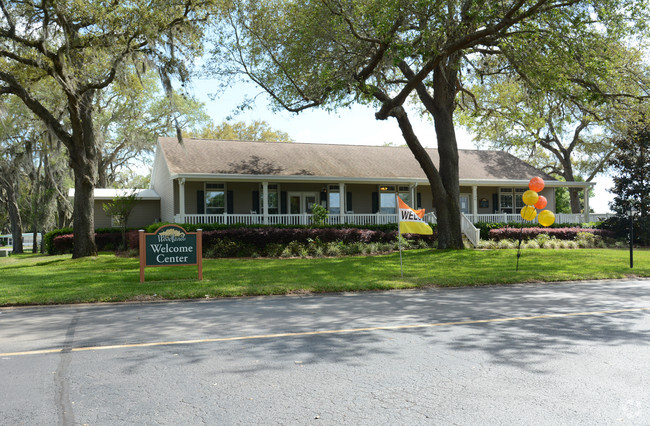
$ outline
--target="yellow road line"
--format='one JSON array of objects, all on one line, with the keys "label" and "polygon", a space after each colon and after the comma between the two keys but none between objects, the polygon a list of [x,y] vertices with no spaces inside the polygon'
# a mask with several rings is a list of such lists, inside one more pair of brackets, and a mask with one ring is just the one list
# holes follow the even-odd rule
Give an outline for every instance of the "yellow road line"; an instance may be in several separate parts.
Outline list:
[{"label": "yellow road line", "polygon": [[307,336],[364,332],[372,331],[393,330],[440,327],[445,326],[464,325],[545,319],[608,314],[645,311],[650,310],[650,306],[642,308],[635,308],[571,313],[513,317],[479,320],[473,320],[420,324],[385,326],[327,330],[282,333],[259,335],[229,337],[172,341],[96,346],[73,348],[61,348],[16,352],[0,353],[0,357],[60,353],[64,351],[71,352],[94,351],[101,350],[134,348],[205,343],[233,341]]}]

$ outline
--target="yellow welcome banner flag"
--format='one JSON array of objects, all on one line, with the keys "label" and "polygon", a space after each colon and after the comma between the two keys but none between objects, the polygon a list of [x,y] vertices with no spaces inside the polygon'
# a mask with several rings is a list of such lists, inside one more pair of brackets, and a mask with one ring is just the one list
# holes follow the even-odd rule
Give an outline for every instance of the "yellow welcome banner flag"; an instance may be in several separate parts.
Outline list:
[{"label": "yellow welcome banner flag", "polygon": [[399,230],[400,234],[404,234],[409,233],[414,234],[433,235],[433,230],[423,219],[425,213],[425,209],[415,210],[411,208],[403,202],[401,198],[397,197],[399,209],[398,210],[398,214]]}]

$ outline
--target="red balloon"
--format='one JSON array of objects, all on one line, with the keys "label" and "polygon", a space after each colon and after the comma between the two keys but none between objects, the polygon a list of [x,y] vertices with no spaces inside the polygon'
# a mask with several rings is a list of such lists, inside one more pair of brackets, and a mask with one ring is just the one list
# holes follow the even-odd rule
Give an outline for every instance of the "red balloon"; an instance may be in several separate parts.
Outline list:
[{"label": "red balloon", "polygon": [[529,189],[530,189],[536,192],[540,192],[544,187],[545,185],[543,180],[539,177],[535,177],[530,180],[529,185]]},{"label": "red balloon", "polygon": [[537,202],[533,205],[538,209],[540,209],[540,210],[545,208],[547,204],[547,199],[543,196],[539,196],[539,198]]}]

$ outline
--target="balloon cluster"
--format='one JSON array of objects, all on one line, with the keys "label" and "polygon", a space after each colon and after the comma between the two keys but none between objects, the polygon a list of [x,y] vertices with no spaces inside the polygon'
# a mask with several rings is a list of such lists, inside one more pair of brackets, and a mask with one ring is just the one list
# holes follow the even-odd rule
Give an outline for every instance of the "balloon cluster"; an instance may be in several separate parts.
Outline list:
[{"label": "balloon cluster", "polygon": [[530,221],[534,220],[536,216],[540,225],[547,227],[553,224],[555,220],[554,214],[548,210],[543,210],[537,215],[537,209],[543,209],[547,204],[547,199],[543,196],[537,195],[545,186],[544,181],[539,177],[533,177],[529,183],[529,189],[523,194],[522,198],[525,205],[520,212],[521,217],[525,220]]}]

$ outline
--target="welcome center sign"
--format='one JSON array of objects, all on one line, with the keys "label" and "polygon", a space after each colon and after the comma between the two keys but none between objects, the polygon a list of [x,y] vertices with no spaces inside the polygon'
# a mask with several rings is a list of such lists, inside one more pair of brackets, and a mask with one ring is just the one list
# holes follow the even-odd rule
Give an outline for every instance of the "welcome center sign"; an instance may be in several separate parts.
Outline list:
[{"label": "welcome center sign", "polygon": [[202,230],[197,230],[197,232],[189,232],[177,225],[164,225],[159,228],[153,233],[146,233],[142,230],[139,231],[140,265],[140,282],[144,282],[144,267],[170,266],[187,265],[198,265],[198,279],[202,281]]}]

